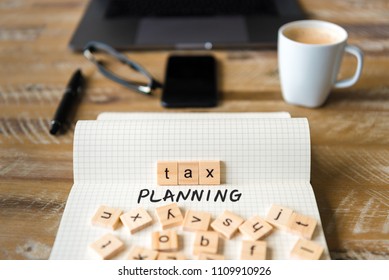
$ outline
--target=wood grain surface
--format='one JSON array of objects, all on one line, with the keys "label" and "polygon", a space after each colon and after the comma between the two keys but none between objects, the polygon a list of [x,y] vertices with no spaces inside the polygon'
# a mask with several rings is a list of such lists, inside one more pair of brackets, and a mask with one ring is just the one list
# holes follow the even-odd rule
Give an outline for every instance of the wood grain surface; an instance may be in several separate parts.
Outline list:
[{"label": "wood grain surface", "polygon": [[[277,54],[275,50],[214,51],[219,63],[220,88],[223,97],[220,106],[206,111],[221,112],[248,112],[289,111],[293,117],[308,117],[311,129],[312,151],[312,184],[314,189],[331,255],[335,259],[389,259],[389,30],[389,2],[385,0],[366,1],[358,0],[337,1],[333,0],[323,1],[299,1],[310,18],[327,20],[343,25],[349,32],[349,42],[360,46],[365,53],[365,67],[360,81],[350,89],[335,90],[323,108],[309,109],[288,105],[282,100],[277,69]],[[54,137],[48,133],[49,124],[69,77],[76,68],[81,67],[88,77],[88,84],[86,93],[75,119],[95,119],[98,114],[105,111],[172,111],[161,108],[160,93],[150,98],[127,90],[103,78],[80,54],[69,51],[67,45],[88,1],[70,0],[0,0],[0,259],[48,259],[73,180],[72,169],[72,151],[73,129],[66,134]],[[165,51],[127,53],[129,57],[139,62],[161,81],[164,76],[166,58],[173,52]],[[340,76],[352,75],[356,63],[352,57],[345,56]]]}]

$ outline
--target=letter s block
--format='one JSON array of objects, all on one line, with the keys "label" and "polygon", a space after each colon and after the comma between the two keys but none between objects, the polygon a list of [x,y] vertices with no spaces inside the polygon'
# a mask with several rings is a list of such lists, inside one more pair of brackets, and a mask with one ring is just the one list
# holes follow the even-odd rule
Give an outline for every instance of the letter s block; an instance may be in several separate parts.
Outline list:
[{"label": "letter s block", "polygon": [[174,161],[158,161],[157,164],[157,181],[158,185],[177,185],[178,183],[178,163]]}]

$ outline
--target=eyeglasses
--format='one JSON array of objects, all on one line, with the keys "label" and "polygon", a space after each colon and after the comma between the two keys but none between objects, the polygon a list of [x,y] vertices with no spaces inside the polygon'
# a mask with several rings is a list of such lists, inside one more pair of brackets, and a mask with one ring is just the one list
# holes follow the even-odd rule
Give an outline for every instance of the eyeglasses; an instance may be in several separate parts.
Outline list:
[{"label": "eyeglasses", "polygon": [[[135,62],[130,60],[123,54],[118,52],[113,48],[101,42],[91,41],[85,47],[83,53],[86,58],[97,66],[98,70],[107,78],[124,86],[130,89],[146,95],[151,95],[154,89],[162,87],[161,83],[156,80],[140,65]],[[147,82],[143,83],[136,82],[132,82],[124,78],[110,70],[106,67],[104,62],[100,59],[98,59],[94,53],[99,53],[107,55],[115,60],[120,62],[126,65],[136,72],[138,72],[146,78]]]}]

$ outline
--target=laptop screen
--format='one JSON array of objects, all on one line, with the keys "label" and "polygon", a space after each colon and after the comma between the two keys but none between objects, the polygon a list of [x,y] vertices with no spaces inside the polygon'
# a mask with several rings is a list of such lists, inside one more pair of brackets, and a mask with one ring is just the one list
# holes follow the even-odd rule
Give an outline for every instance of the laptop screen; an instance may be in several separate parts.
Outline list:
[{"label": "laptop screen", "polygon": [[255,15],[260,14],[277,15],[277,9],[275,1],[265,0],[111,0],[107,8],[105,15],[107,18],[133,16],[203,16],[226,15]]}]

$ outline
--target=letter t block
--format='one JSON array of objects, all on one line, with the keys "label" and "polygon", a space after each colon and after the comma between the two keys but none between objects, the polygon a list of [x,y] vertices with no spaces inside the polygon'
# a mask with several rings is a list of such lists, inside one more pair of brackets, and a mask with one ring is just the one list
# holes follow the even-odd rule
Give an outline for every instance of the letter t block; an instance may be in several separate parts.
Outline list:
[{"label": "letter t block", "polygon": [[157,164],[157,181],[158,185],[178,185],[178,163],[173,161],[158,161]]}]

